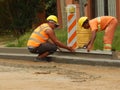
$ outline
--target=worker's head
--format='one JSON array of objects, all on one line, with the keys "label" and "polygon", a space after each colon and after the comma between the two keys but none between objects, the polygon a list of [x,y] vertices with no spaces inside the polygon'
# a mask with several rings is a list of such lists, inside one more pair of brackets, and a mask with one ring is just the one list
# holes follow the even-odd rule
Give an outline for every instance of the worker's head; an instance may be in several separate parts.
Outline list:
[{"label": "worker's head", "polygon": [[83,28],[87,29],[91,26],[89,26],[89,22],[88,17],[84,16],[82,17],[78,20],[78,24],[82,27],[85,27]]},{"label": "worker's head", "polygon": [[56,28],[60,25],[58,23],[58,19],[55,15],[51,15],[47,17],[47,21],[55,26],[53,27]]}]

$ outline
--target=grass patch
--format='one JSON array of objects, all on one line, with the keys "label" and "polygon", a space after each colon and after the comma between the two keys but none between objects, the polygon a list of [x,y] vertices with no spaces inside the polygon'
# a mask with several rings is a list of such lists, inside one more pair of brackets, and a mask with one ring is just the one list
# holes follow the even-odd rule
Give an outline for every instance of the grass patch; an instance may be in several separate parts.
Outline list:
[{"label": "grass patch", "polygon": [[[115,32],[113,41],[112,45],[112,49],[115,50],[120,51],[120,26],[118,26]],[[98,49],[102,50],[103,48],[103,41],[104,31],[100,32],[97,32],[97,36],[94,44],[94,48],[95,50]]]},{"label": "grass patch", "polygon": [[55,32],[57,37],[62,43],[67,44],[67,29],[56,29]]},{"label": "grass patch", "polygon": [[102,50],[103,48],[103,40],[104,32],[97,32],[97,34],[94,44],[94,49],[97,50]]},{"label": "grass patch", "polygon": [[[15,41],[7,42],[6,48],[7,47],[26,47],[27,46],[27,42],[32,32],[28,32],[26,33],[18,39],[14,40]],[[55,32],[58,39],[65,44],[66,44],[67,40],[67,30],[65,29],[56,29]]]},{"label": "grass patch", "polygon": [[15,40],[15,37],[12,35],[0,35],[0,44],[1,46],[5,46],[6,44]]},{"label": "grass patch", "polygon": [[11,42],[8,42],[6,45],[6,47],[26,47],[27,43],[28,40],[31,33],[32,32],[28,32],[26,33],[18,39],[15,40]]},{"label": "grass patch", "polygon": [[120,51],[120,26],[118,26],[114,36],[113,44],[112,45],[114,50],[116,50]]},{"label": "grass patch", "polygon": [[[27,32],[26,34],[22,36],[18,39],[15,40],[16,39],[11,38],[11,39],[9,43],[7,41],[7,45],[5,46],[10,47],[26,47],[27,42],[31,34],[31,32]],[[119,51],[120,51],[120,26],[118,26],[114,36],[113,44],[112,45],[112,49]],[[94,49],[97,50],[97,49],[102,50],[103,48],[103,41],[104,31],[102,32],[98,32],[97,35],[96,39],[94,43]],[[58,39],[65,44],[67,44],[67,29],[56,29],[55,32]],[[11,41],[12,39],[15,41]]]}]

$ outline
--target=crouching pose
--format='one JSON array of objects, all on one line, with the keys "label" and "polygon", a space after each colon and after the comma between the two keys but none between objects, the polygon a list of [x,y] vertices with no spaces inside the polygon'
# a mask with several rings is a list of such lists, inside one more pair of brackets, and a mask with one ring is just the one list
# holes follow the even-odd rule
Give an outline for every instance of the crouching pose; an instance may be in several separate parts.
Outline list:
[{"label": "crouching pose", "polygon": [[57,39],[56,35],[55,34],[54,29],[58,27],[59,26],[57,17],[55,15],[51,15],[47,17],[47,22],[42,24],[35,29],[31,35],[29,39],[27,44],[28,48],[28,49],[31,53],[35,53],[38,54],[37,59],[36,57],[36,61],[39,60],[45,60],[49,61],[49,59],[47,57],[48,55],[54,53],[57,49],[59,47],[64,48],[72,52],[75,50],[71,47],[69,47],[65,45]]}]

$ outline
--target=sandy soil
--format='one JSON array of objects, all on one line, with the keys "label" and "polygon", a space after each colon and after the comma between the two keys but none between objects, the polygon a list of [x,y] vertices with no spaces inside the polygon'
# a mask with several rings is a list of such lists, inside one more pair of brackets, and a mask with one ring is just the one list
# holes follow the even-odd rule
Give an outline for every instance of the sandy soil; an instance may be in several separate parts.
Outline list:
[{"label": "sandy soil", "polygon": [[0,59],[0,90],[120,90],[120,68],[112,67],[93,66],[84,65],[66,64],[50,62],[51,63],[43,62],[24,61],[22,60],[6,60]]}]

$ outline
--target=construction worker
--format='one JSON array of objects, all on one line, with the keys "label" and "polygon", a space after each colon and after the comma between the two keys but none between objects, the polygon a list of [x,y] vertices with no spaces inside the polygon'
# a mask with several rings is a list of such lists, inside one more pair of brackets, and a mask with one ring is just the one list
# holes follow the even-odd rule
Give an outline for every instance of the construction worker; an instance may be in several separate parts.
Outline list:
[{"label": "construction worker", "polygon": [[94,41],[96,37],[96,32],[105,30],[104,39],[104,50],[107,51],[111,51],[112,47],[112,43],[114,35],[115,29],[116,31],[117,24],[118,22],[116,18],[111,16],[103,16],[99,17],[89,20],[88,21],[88,17],[84,16],[85,17],[81,17],[78,21],[78,24],[82,27],[86,28],[84,29],[89,29],[90,27],[91,33],[92,33],[91,38],[88,44],[87,45],[87,51],[89,52],[92,48]]},{"label": "construction worker", "polygon": [[74,50],[73,48],[65,45],[57,39],[56,35],[55,34],[54,29],[58,27],[59,26],[57,17],[55,15],[51,15],[47,17],[47,22],[42,24],[35,29],[31,35],[29,39],[27,44],[28,48],[28,49],[31,53],[35,53],[38,54],[37,58],[34,60],[38,61],[45,60],[49,61],[49,59],[47,57],[48,55],[54,53],[57,49],[59,47],[69,50],[71,52],[75,51]]}]

